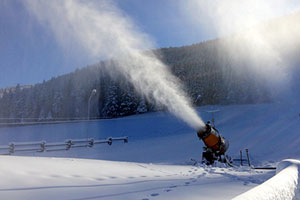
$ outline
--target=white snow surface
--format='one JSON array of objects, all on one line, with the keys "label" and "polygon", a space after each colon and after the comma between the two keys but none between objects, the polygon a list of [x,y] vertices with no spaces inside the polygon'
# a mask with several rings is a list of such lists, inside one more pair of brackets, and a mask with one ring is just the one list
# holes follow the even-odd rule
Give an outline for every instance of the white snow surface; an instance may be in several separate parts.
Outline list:
[{"label": "white snow surface", "polygon": [[[249,149],[251,164],[257,166],[278,166],[277,172],[270,170],[254,170],[246,166],[227,167],[220,164],[209,167],[200,165],[192,166],[190,158],[201,160],[203,142],[198,140],[195,131],[168,113],[161,112],[139,115],[117,119],[75,123],[0,128],[0,145],[6,145],[10,142],[26,142],[33,141],[62,142],[68,139],[79,139],[90,138],[101,139],[109,137],[124,136],[129,136],[129,143],[115,142],[111,146],[104,144],[89,148],[47,153],[18,153],[13,156],[0,156],[0,193],[1,199],[137,199],[144,200],[149,199],[228,199],[292,199],[297,199],[299,194],[298,179],[299,174],[300,144],[299,132],[300,128],[299,103],[290,103],[277,102],[270,104],[219,106],[208,106],[197,108],[200,115],[206,120],[210,119],[212,115],[204,111],[213,110],[221,110],[215,114],[217,128],[230,142],[228,154],[234,158],[239,158],[239,150]],[[279,162],[287,158],[296,159]]]},{"label": "white snow surface", "polygon": [[255,199],[268,200],[280,200],[284,199],[286,200],[299,199],[299,177],[300,161],[296,160],[288,159],[290,160],[285,160],[279,163],[277,167],[277,174],[273,177],[262,184],[240,195],[232,200],[251,200]]},{"label": "white snow surface", "polygon": [[[257,185],[256,181],[264,179],[260,173],[247,170],[236,171],[231,169],[211,167],[209,168],[185,165],[166,165],[96,160],[61,158],[19,157],[12,157],[0,157],[1,162],[0,171],[1,180],[0,187],[0,191],[1,199],[90,199],[185,199],[219,199],[230,198]],[[218,193],[215,192],[215,187],[218,187]]]}]

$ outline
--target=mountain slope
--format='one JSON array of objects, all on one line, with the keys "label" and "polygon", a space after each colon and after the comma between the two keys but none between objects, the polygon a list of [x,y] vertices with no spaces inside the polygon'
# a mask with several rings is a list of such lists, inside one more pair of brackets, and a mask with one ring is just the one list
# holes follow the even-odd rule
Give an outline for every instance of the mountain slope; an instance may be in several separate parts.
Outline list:
[{"label": "mountain slope", "polygon": [[[297,91],[298,80],[295,74],[299,74],[299,66],[300,32],[298,24],[300,13],[295,14],[270,21],[254,28],[231,36],[188,46],[165,48],[154,50],[156,56],[169,66],[172,72],[184,86],[183,88],[191,99],[194,105],[231,104],[242,104],[261,103],[273,101],[273,97],[283,92],[287,92],[290,87]],[[89,98],[93,89],[97,89],[97,94],[91,98],[91,105],[90,118],[109,118],[129,115],[164,109],[161,105],[155,105],[151,99],[146,99],[135,92],[131,84],[126,81],[122,75],[115,72],[105,70],[106,60],[95,65],[86,67],[69,74],[60,76],[28,88],[20,86],[10,89],[1,89],[0,94],[0,122],[52,121],[82,119],[87,119]]]}]

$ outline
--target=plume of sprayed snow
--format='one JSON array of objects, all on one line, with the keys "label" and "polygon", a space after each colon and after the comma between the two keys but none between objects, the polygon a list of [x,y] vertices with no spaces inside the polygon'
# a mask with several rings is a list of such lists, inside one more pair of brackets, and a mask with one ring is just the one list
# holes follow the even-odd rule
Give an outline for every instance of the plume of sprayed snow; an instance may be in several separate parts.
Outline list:
[{"label": "plume of sprayed snow", "polygon": [[284,0],[268,0],[264,1],[258,0],[212,0],[208,1],[204,0],[180,0],[180,6],[189,18],[197,25],[201,27],[209,22],[215,29],[218,36],[222,37],[226,36],[223,42],[223,47],[233,60],[240,61],[236,65],[237,70],[243,70],[242,67],[248,66],[258,77],[263,78],[270,87],[270,89],[274,92],[289,82],[288,71],[289,66],[288,59],[283,51],[291,49],[295,43],[299,43],[300,27],[296,19],[292,17],[284,22],[274,19],[280,16],[289,14],[300,8],[300,3],[295,0],[288,1]]},{"label": "plume of sprayed snow", "polygon": [[118,59],[110,60],[110,65],[108,70],[116,70],[122,73],[126,78],[132,82],[136,90],[148,98],[154,98],[157,103],[165,106],[177,117],[181,119],[195,129],[199,129],[204,126],[204,123],[191,106],[188,99],[179,85],[175,77],[169,72],[167,68],[153,53],[142,51],[153,47],[150,38],[139,30],[130,19],[130,18],[123,13],[110,1],[101,1],[97,3],[90,1],[74,1],[69,0],[63,1],[58,0],[44,1],[29,1],[24,1],[25,7],[43,24],[47,26],[52,30],[60,44],[67,46],[74,43],[79,47],[84,49],[92,59],[108,59],[113,57]]}]

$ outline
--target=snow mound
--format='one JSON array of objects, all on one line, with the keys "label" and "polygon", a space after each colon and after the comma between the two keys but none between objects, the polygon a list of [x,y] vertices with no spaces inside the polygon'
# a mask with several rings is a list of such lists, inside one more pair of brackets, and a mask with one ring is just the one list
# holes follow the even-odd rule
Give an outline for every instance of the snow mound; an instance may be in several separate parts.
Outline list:
[{"label": "snow mound", "polygon": [[236,197],[232,200],[251,200],[255,199],[260,200],[280,200],[284,199],[286,200],[299,199],[300,190],[298,185],[299,183],[300,161],[298,160],[287,159],[279,163],[277,167],[276,175],[262,184]]}]

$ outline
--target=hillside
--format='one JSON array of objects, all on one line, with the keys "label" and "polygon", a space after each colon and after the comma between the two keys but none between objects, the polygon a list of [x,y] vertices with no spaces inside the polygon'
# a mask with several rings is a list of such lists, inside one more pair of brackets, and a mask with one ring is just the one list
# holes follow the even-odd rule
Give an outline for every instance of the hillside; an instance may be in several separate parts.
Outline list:
[{"label": "hillside", "polygon": [[[106,69],[111,65],[111,61],[103,61],[93,65],[79,69],[72,73],[60,76],[28,88],[18,86],[13,89],[2,90],[0,97],[0,117],[2,123],[53,120],[68,120],[94,118],[110,118],[165,109],[159,105],[155,105],[151,99],[146,99],[135,92],[134,87],[119,74]],[[214,40],[188,46],[164,48],[154,50],[156,56],[169,66],[170,71],[175,75],[182,84],[185,91],[191,99],[192,103],[198,106],[220,104],[246,104],[270,102],[279,87],[274,90],[273,85],[269,83],[269,79],[276,79],[275,68],[268,71],[263,69],[273,64],[274,56],[266,59],[267,55],[262,52],[252,53],[248,52],[249,44],[243,43],[244,39],[251,30],[242,33]],[[299,40],[293,40],[299,36],[297,21],[300,15],[296,14],[267,22],[261,27],[255,27],[264,37],[265,41],[272,41],[272,49],[282,55],[279,59],[284,60],[284,65],[291,66],[298,66],[299,60],[298,54],[300,47]],[[88,104],[91,92],[94,88],[98,91],[90,100],[90,116],[88,116]],[[262,76],[263,73],[270,74]]]},{"label": "hillside", "polygon": [[[11,118],[10,122],[27,121],[27,117],[35,120],[58,119],[87,119],[87,112],[88,102],[92,89],[97,89],[97,94],[91,100],[91,118],[96,118],[124,116],[132,114],[163,109],[158,105],[154,105],[136,93],[131,85],[118,74],[118,77],[111,78],[103,68],[106,62],[102,62],[93,66],[89,66],[66,75],[60,76],[36,85],[31,88],[24,88],[6,89],[0,100],[0,118],[4,118],[1,122],[7,122],[6,118]],[[218,45],[216,40],[196,45],[184,47],[163,49],[160,50],[160,55],[169,66],[172,72],[183,84],[186,91],[196,105],[219,104],[244,103],[252,103],[265,102],[270,100],[270,95],[264,85],[258,81],[253,84],[253,77],[249,74],[235,74],[234,70],[222,62],[217,63],[216,57],[215,57]]]}]

